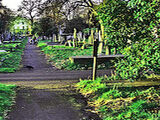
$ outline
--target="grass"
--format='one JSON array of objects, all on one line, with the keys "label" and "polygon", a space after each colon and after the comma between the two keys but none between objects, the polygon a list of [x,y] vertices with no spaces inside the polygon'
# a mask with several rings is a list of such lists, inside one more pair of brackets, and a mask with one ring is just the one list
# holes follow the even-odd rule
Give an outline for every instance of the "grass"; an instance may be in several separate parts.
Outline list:
[{"label": "grass", "polygon": [[[43,42],[45,41],[41,41],[38,43],[38,47],[42,48],[41,49],[46,55],[49,61],[50,62],[56,67],[60,69],[75,70],[83,70],[92,69],[92,65],[91,61],[90,63],[71,63],[71,60],[70,62],[69,57],[76,56],[92,56],[93,52],[93,47],[91,46],[86,49],[82,49],[78,47],[77,47],[73,49],[73,47],[65,46],[64,45],[60,46],[47,46],[47,43]],[[99,70],[100,69],[104,69],[109,67],[110,66],[108,62],[106,63],[105,63],[98,65]],[[63,48],[65,49],[60,49]]]},{"label": "grass", "polygon": [[21,44],[17,43],[19,44],[9,44],[1,45],[0,47],[2,47],[3,49],[4,45],[6,49],[10,49],[12,46],[13,48],[18,45],[18,49],[17,47],[13,52],[1,53],[0,56],[0,60],[2,59],[6,59],[0,63],[0,72],[3,72],[10,73],[14,72],[20,68],[20,63],[22,59],[22,55],[25,47],[26,42],[27,44],[27,39],[24,39],[22,43]]},{"label": "grass", "polygon": [[0,120],[4,120],[6,117],[9,110],[10,112],[10,108],[14,103],[16,94],[15,90],[16,86],[14,85],[8,85],[0,84]]},{"label": "grass", "polygon": [[83,95],[88,98],[88,105],[95,109],[91,111],[98,113],[103,120],[159,120],[160,118],[160,88],[158,87],[132,87],[134,86],[127,87],[107,86],[107,84],[104,78],[102,77],[98,78],[94,81],[90,80],[82,80],[78,83],[75,86],[78,91],[79,92]]}]

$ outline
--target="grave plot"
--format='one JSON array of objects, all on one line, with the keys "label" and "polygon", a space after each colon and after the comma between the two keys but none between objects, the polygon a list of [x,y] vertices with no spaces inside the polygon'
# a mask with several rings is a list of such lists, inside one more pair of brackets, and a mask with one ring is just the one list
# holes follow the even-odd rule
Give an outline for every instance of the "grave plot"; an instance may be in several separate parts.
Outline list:
[{"label": "grave plot", "polygon": [[1,44],[0,47],[1,51],[0,56],[0,72],[14,72],[20,68],[21,56],[25,47],[25,45],[27,41],[27,40],[25,37],[22,41],[21,39],[18,43],[13,42],[12,44],[12,42],[8,42],[4,44]]},{"label": "grave plot", "polygon": [[[83,70],[92,69],[93,61],[93,45],[95,38],[97,29],[91,29],[91,32],[87,34],[82,32],[77,33],[77,31],[78,30],[74,29],[74,33],[70,34],[67,34],[63,33],[60,38],[62,39],[57,39],[55,35],[54,36],[53,38],[50,38],[50,40],[43,40],[39,40],[38,45],[41,49],[44,52],[51,63],[58,68],[62,69],[75,70],[75,69],[80,70],[78,69]],[[109,49],[109,53],[112,54],[114,55],[107,55],[108,53],[104,53],[108,50],[105,50],[103,46],[100,42],[100,46],[101,46],[98,51],[99,56],[98,59],[98,69],[107,69],[112,67],[114,61],[118,59],[116,58],[122,58],[125,56],[123,55],[115,55],[117,51],[115,48],[113,48]],[[101,32],[99,32],[99,42],[102,39],[101,34]],[[64,45],[62,44],[63,42],[64,44]],[[119,51],[118,54],[120,53]]]}]

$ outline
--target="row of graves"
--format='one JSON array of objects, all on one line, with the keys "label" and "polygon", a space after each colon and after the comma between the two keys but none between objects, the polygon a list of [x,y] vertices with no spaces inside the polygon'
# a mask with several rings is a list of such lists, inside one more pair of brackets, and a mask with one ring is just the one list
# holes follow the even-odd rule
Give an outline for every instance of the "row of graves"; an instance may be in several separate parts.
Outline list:
[{"label": "row of graves", "polygon": [[18,33],[20,34],[13,34],[10,32],[5,32],[2,34],[0,34],[0,68],[1,66],[5,60],[7,56],[7,54],[10,54],[12,52],[17,52],[15,51],[19,49],[19,47],[23,41],[24,36],[23,38],[22,34]]},{"label": "row of graves", "polygon": [[125,56],[123,55],[117,54],[117,52],[116,47],[111,55],[111,49],[109,49],[109,47],[104,45],[104,41],[105,42],[103,38],[104,37],[101,31],[96,30],[92,29],[87,33],[79,32],[78,31],[78,34],[76,29],[74,29],[74,33],[69,33],[71,34],[66,33],[62,33],[57,35],[53,34],[53,36],[48,38],[44,36],[44,37],[40,39],[48,39],[51,41],[46,44],[49,46],[59,46],[63,45],[71,47],[69,48],[60,48],[58,49],[64,50],[69,49],[73,49],[73,50],[78,47],[79,48],[83,49],[87,49],[88,47],[93,46],[94,50],[93,51],[93,56],[73,56],[69,58],[72,63],[81,63],[93,61],[94,56],[96,56],[98,63],[102,63],[106,61],[115,59],[116,58],[122,58]]}]

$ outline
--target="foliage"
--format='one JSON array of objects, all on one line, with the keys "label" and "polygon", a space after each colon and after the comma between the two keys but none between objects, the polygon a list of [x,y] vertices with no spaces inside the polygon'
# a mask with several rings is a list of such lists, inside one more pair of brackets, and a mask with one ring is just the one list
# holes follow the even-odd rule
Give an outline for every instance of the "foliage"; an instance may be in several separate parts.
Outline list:
[{"label": "foliage", "polygon": [[14,43],[16,44],[12,43],[14,44],[4,44],[0,45],[0,48],[4,49],[2,48],[8,49],[12,49],[10,48],[15,49],[18,45],[19,47],[20,43]]},{"label": "foliage", "polygon": [[160,119],[159,112],[160,114],[159,104],[160,106],[160,98],[159,93],[160,95],[160,89],[158,88],[150,87],[152,88],[143,88],[125,87],[119,88],[115,86],[107,86],[103,78],[98,78],[95,80],[82,80],[78,83],[75,86],[78,91],[83,95],[88,98],[88,105],[94,108],[94,112],[99,113],[100,116],[105,120],[125,120],[132,119],[130,120],[141,119],[149,119],[156,120]]},{"label": "foliage", "polygon": [[[105,34],[106,44],[110,47],[114,47],[118,48],[119,51],[120,49],[122,54],[126,55],[125,59],[121,60],[115,65],[116,69],[116,73],[114,77],[116,79],[130,79],[134,80],[140,78],[145,77],[146,74],[154,73],[155,74],[159,74],[160,58],[159,48],[160,44],[159,35],[159,29],[158,31],[160,19],[159,12],[159,7],[160,3],[159,0],[147,1],[149,0],[133,0],[129,1],[109,0],[105,0],[103,4],[101,4],[98,10],[99,19],[101,19],[105,28]],[[130,41],[130,44],[127,42]]]},{"label": "foliage", "polygon": [[18,11],[21,11],[23,13],[24,17],[29,19],[31,23],[31,27],[32,25],[33,27],[34,19],[40,15],[39,12],[40,7],[42,3],[42,0],[24,0],[21,2],[21,6],[20,4]]},{"label": "foliage", "polygon": [[65,14],[66,10],[68,13],[67,9],[64,9],[67,2],[68,2],[70,1],[62,0],[46,0],[42,5],[42,9],[40,10],[41,14],[42,14],[46,17],[48,17],[52,19],[55,23],[55,24],[58,28],[58,25],[63,24],[65,18],[63,18],[67,16]]},{"label": "foliage", "polygon": [[84,18],[78,17],[76,18],[75,18],[67,22],[66,27],[64,31],[66,33],[73,33],[74,31],[74,27],[78,32],[83,30],[83,29],[88,27],[88,25],[86,23]]},{"label": "foliage", "polygon": [[84,30],[83,28],[83,33],[91,33],[91,30],[93,29],[95,32],[97,28],[86,28]]},{"label": "foliage", "polygon": [[7,8],[1,4],[2,5],[0,5],[2,10],[0,12],[0,34],[4,33],[7,28],[8,24],[8,20],[9,22],[12,17],[11,14],[11,10],[8,8]]},{"label": "foliage", "polygon": [[160,74],[160,52],[159,54],[160,49],[158,43],[159,45],[160,41],[159,40],[155,41],[146,40],[142,41],[141,41],[138,43],[133,44],[132,47],[128,47],[123,50],[122,49],[122,53],[126,55],[126,56],[124,60],[119,60],[119,62],[115,64],[116,70],[116,76],[118,76],[117,79],[130,79],[135,80],[140,78],[145,77],[148,75],[153,74]]},{"label": "foliage", "polygon": [[[10,31],[10,32],[19,33],[25,33],[30,32],[32,31],[28,28],[32,27],[30,25],[30,21],[27,19],[20,16],[16,16],[12,18],[9,22],[9,26],[8,27]],[[21,25],[23,26],[18,26]],[[20,28],[21,27],[23,28]]]},{"label": "foliage", "polygon": [[95,81],[91,80],[80,80],[80,82],[76,84],[77,91],[78,90],[80,90],[78,91],[84,95],[85,96],[87,96],[96,95],[94,94],[98,92],[99,95],[101,90],[102,93],[106,88],[106,85],[103,83],[102,82],[103,78],[97,78]]},{"label": "foliage", "polygon": [[41,18],[38,22],[34,24],[35,26],[33,28],[33,32],[37,32],[39,35],[48,36],[52,36],[54,34],[58,34],[58,29],[56,25],[54,20],[52,18],[48,17],[45,17]]},{"label": "foliage", "polygon": [[0,120],[3,120],[6,116],[8,111],[9,111],[11,106],[13,105],[15,96],[16,95],[15,90],[16,86],[14,85],[8,85],[0,84]]}]

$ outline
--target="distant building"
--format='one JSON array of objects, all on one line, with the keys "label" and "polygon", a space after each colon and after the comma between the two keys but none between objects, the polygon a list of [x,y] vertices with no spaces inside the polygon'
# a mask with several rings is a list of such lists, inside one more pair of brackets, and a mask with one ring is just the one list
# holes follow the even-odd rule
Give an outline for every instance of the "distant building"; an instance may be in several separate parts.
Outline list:
[{"label": "distant building", "polygon": [[20,17],[16,17],[10,24],[10,30],[11,32],[20,33],[18,32],[25,33],[31,33],[31,26],[30,21],[24,18]]}]

